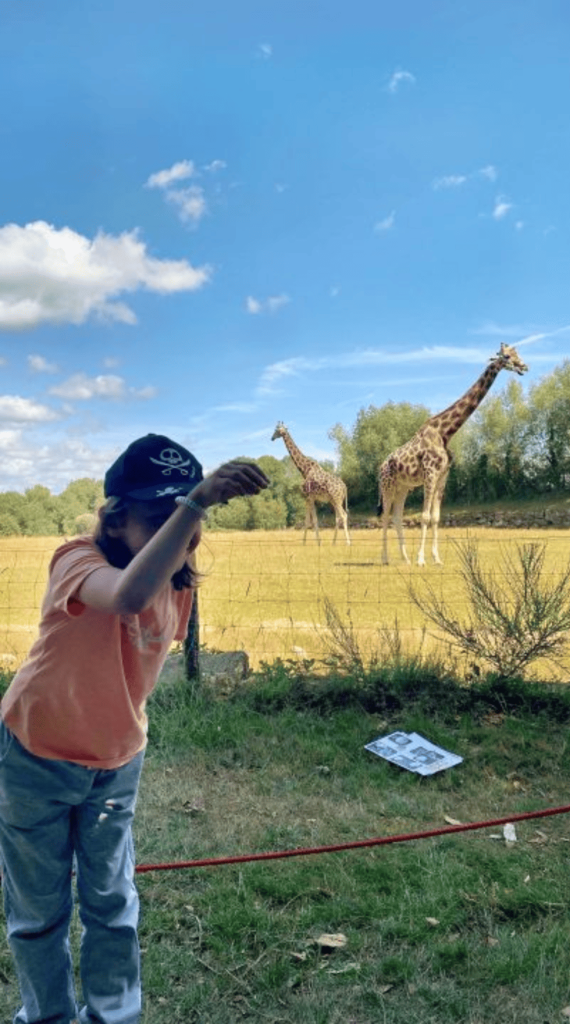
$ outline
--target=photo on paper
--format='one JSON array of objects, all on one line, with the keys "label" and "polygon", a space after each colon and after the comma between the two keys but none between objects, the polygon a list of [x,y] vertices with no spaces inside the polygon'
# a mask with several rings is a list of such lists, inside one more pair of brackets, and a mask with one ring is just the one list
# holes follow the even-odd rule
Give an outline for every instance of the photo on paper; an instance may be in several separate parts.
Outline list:
[{"label": "photo on paper", "polygon": [[461,763],[463,758],[438,746],[415,732],[409,734],[398,731],[365,745],[365,749],[400,767],[423,776],[428,776]]}]

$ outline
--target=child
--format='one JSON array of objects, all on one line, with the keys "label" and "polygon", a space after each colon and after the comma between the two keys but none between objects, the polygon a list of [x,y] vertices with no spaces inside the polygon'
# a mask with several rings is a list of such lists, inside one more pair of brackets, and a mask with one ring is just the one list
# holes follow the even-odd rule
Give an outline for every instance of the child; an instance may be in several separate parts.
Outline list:
[{"label": "child", "polygon": [[[195,582],[187,557],[200,541],[200,525],[208,507],[240,495],[255,495],[270,482],[256,465],[231,461],[203,479],[201,466],[190,452],[165,436],[150,434],[133,442],[105,474],[105,497],[95,537],[81,536],[62,545],[52,556],[38,639],[2,700],[0,727],[0,850],[8,938],[15,960],[23,1004],[13,1024],[138,1024],[141,1010],[140,966],[137,933],[138,910],[131,829],[146,740],[145,701],[155,685],[173,639],[185,639]],[[69,941],[74,867],[82,931],[80,966],[84,1007],[77,1013]]]}]

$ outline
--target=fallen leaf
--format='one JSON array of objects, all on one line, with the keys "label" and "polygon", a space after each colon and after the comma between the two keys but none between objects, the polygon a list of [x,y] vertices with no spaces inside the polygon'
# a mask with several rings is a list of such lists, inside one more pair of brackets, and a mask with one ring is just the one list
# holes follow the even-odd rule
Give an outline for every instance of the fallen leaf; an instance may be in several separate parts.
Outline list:
[{"label": "fallen leaf", "polygon": [[196,798],[183,801],[182,808],[184,812],[190,815],[197,815],[205,812],[205,807],[203,799],[200,797],[196,797]]},{"label": "fallen leaf", "polygon": [[394,987],[392,984],[385,984],[387,985],[380,986],[379,990],[380,994],[384,994],[389,991]]},{"label": "fallen leaf", "polygon": [[500,944],[498,939],[491,936],[488,936],[485,941],[486,945],[493,947],[497,946]]},{"label": "fallen leaf", "polygon": [[446,815],[444,815],[444,819],[448,824],[453,825],[459,825],[463,824],[462,822],[450,816]]},{"label": "fallen leaf", "polygon": [[326,934],[326,933],[319,936],[315,941],[322,949],[334,949],[343,948],[347,943],[347,939],[345,935],[341,933]]},{"label": "fallen leaf", "polygon": [[356,971],[360,970],[360,964],[355,962],[351,962],[338,969],[327,968],[325,973],[332,975],[338,975],[346,973],[352,971]]},{"label": "fallen leaf", "polygon": [[561,1015],[565,1017],[570,1018],[570,1006],[567,1006],[561,1010]]},{"label": "fallen leaf", "polygon": [[433,927],[437,927],[440,923],[439,919],[437,919],[433,917],[426,917],[425,919],[428,924]]},{"label": "fallen leaf", "polygon": [[489,725],[502,726],[504,719],[504,715],[500,713],[494,713],[492,712],[487,714],[484,718],[485,723]]}]

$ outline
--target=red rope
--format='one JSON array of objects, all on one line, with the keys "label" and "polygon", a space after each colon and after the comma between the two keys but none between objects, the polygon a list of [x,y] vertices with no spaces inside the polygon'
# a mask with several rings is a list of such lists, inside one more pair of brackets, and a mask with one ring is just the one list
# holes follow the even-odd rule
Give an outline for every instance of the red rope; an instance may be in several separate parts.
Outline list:
[{"label": "red rope", "polygon": [[332,845],[309,848],[299,848],[287,850],[238,855],[216,858],[207,858],[182,862],[137,865],[136,873],[145,873],[151,871],[206,867],[248,862],[335,852],[358,848],[390,844],[478,829],[566,813],[570,813],[570,804],[560,807],[550,808],[479,822],[456,825],[420,832],[375,838]]}]

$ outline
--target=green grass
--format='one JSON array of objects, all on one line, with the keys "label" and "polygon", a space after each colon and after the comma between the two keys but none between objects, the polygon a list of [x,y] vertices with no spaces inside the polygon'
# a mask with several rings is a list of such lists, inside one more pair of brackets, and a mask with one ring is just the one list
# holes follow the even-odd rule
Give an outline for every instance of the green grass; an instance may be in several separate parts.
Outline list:
[{"label": "green grass", "polygon": [[[554,1024],[570,1001],[570,897],[568,888],[569,820],[564,815],[516,824],[518,842],[507,847],[500,827],[387,846],[281,860],[139,875],[145,996],[144,1024],[236,1024],[241,1021],[298,1024],[398,1024],[412,1020],[414,1024]],[[448,816],[467,823],[568,803],[570,695],[562,688],[484,680],[471,689],[435,674],[409,681],[404,670],[355,679],[338,677],[312,679],[290,665],[275,665],[224,701],[207,692],[194,695],[182,679],[159,688],[150,704],[151,735],[135,825],[139,864],[329,844],[444,827]],[[463,756],[464,763],[439,775],[423,779],[393,767],[363,749],[366,742],[396,728],[415,729]],[[5,944],[0,946],[0,986],[6,1008],[17,1003],[13,968]],[[324,933],[343,933],[347,945],[327,954],[316,941]]]},{"label": "green grass", "polygon": [[[268,1020],[298,1022],[354,1021],[475,1022],[558,1020],[569,998],[570,958],[567,885],[568,821],[562,816],[517,826],[518,842],[512,847],[482,831],[387,847],[171,875],[141,876],[148,1022]],[[179,687],[157,697],[142,803],[168,781],[168,817],[156,846],[148,818],[139,835],[139,857],[161,855],[184,858],[323,844],[444,826],[446,815],[465,820],[479,820],[566,802],[570,763],[563,712],[497,716],[483,686],[467,710],[425,714],[432,701],[420,688],[405,708],[383,718],[341,698],[342,681],[305,681],[305,687],[328,693],[326,703],[303,711],[300,678],[289,702],[275,703],[276,678],[264,679],[230,702],[188,702]],[[361,749],[370,738],[397,727],[416,729],[465,756],[462,766],[429,780],[394,769]],[[347,946],[327,956],[315,942],[320,933],[344,933]],[[533,690],[527,694],[528,707],[538,698]]]}]

